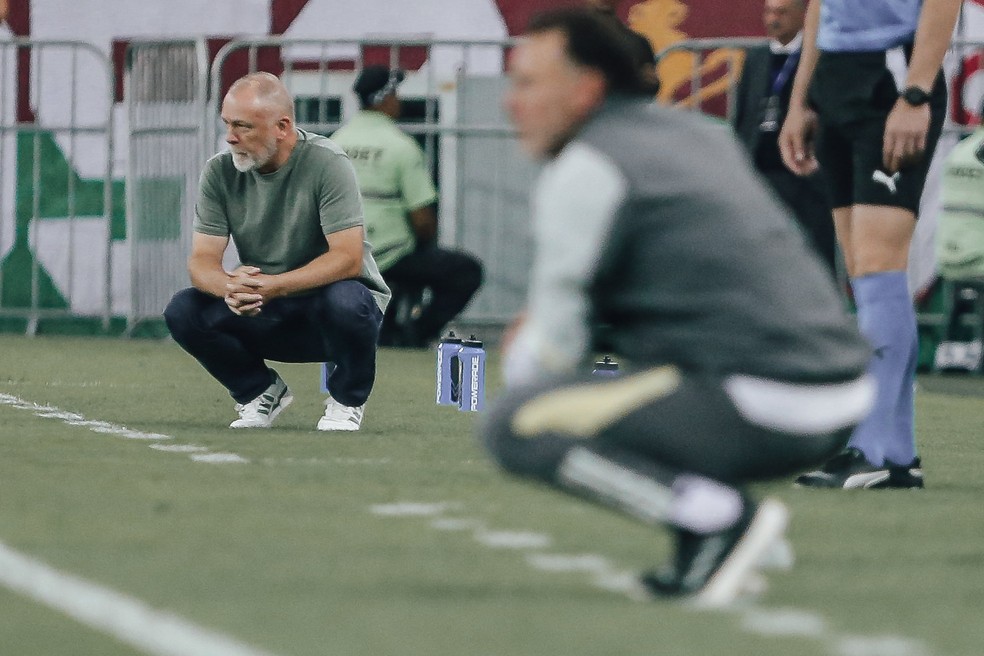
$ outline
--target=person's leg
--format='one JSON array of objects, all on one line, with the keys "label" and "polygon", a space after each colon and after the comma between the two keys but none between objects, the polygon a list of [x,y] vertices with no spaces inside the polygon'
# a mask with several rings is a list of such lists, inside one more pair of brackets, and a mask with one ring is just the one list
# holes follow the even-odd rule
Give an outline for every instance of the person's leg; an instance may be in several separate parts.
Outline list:
[{"label": "person's leg", "polygon": [[430,289],[432,297],[419,316],[411,322],[409,340],[417,345],[424,345],[437,338],[443,327],[462,311],[481,285],[483,276],[482,266],[474,257],[462,252],[440,248],[434,245],[419,249],[401,259],[386,272],[386,279],[401,285]]},{"label": "person's leg", "polygon": [[164,318],[174,340],[226,388],[238,403],[245,404],[257,397],[271,384],[274,378],[273,372],[266,366],[263,356],[250,347],[249,336],[265,334],[271,326],[269,320],[256,317],[239,317],[229,310],[223,299],[213,297],[192,287],[176,293],[164,311]]},{"label": "person's leg", "polygon": [[404,328],[411,317],[415,306],[419,304],[423,293],[423,287],[415,283],[407,283],[397,278],[391,277],[388,270],[383,273],[383,278],[391,292],[391,298],[385,310],[379,337],[379,346],[392,347],[406,346],[407,337],[404,333]]},{"label": "person's leg", "polygon": [[[935,106],[924,160],[892,176],[885,174],[882,163],[882,145],[885,121],[877,112],[868,113],[865,118],[828,129],[823,125],[818,154],[835,208],[833,212],[835,229],[854,295],[860,329],[875,351],[869,369],[878,382],[879,390],[873,412],[858,428],[849,446],[860,451],[867,463],[840,457],[822,470],[800,478],[798,482],[808,485],[821,480],[826,487],[833,469],[844,466],[844,476],[850,476],[852,468],[905,467],[915,462],[912,391],[918,345],[915,314],[908,290],[906,272],[910,245],[921,194],[941,124],[940,108]],[[898,487],[894,473],[889,487]]]},{"label": "person's leg", "polygon": [[880,386],[874,410],[853,434],[850,445],[860,450],[872,465],[908,465],[916,456],[913,426],[913,388],[918,348],[916,320],[906,274],[909,246],[915,225],[915,216],[911,211],[894,207],[858,205],[853,208],[850,221],[853,240],[851,244],[852,281],[860,330],[870,343],[874,351],[869,370]]},{"label": "person's leg", "polygon": [[354,407],[363,405],[368,398],[374,383],[376,367],[376,347],[383,314],[368,288],[354,279],[332,283],[318,291],[311,318],[314,325],[320,329],[323,351],[319,354],[310,353],[311,361],[323,359],[331,362],[335,365],[328,382],[328,388],[332,398],[347,406]]},{"label": "person's leg", "polygon": [[906,467],[917,459],[913,425],[914,405],[913,390],[918,351],[917,323],[907,279],[909,251],[922,192],[942,123],[941,105],[934,99],[926,153],[922,160],[890,176],[885,175],[882,162],[883,120],[873,120],[855,125],[854,173],[854,203],[850,217],[850,272],[857,308],[859,327],[874,349],[870,370],[878,382],[880,391],[874,411],[852,437],[851,446],[860,450],[873,465]]},{"label": "person's leg", "polygon": [[649,577],[645,585],[661,593],[692,593],[709,580],[684,582],[693,558],[712,536],[727,547],[715,566],[728,562],[728,554],[752,529],[781,532],[775,506],[769,508],[769,518],[759,518],[757,506],[736,486],[748,480],[788,474],[821,461],[843,445],[844,436],[794,437],[749,426],[741,418],[717,381],[689,378],[670,366],[604,382],[570,381],[514,390],[496,404],[483,423],[482,434],[487,448],[503,469],[517,476],[531,478],[626,513],[651,525],[668,525],[678,537],[677,578]]}]

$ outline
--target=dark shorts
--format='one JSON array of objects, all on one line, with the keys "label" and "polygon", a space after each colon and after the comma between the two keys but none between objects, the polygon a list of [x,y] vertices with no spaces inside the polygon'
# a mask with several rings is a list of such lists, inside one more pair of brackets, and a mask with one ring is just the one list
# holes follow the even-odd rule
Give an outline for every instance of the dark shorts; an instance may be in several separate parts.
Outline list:
[{"label": "dark shorts", "polygon": [[941,72],[937,78],[930,102],[931,119],[925,155],[921,161],[902,169],[895,178],[888,178],[882,169],[882,152],[886,120],[900,93],[892,74],[886,65],[886,52],[821,53],[815,70],[809,99],[819,115],[820,124],[816,152],[828,186],[832,207],[836,208],[864,204],[904,208],[917,213],[934,151],[944,124],[947,99],[946,84]]}]

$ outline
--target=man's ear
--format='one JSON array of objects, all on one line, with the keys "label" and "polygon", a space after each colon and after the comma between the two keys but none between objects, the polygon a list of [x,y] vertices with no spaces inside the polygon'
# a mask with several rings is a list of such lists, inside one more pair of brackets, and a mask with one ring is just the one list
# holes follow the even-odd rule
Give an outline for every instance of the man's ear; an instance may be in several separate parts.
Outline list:
[{"label": "man's ear", "polygon": [[581,72],[577,85],[575,96],[575,106],[586,115],[603,104],[606,95],[607,85],[603,75],[597,71],[588,69]]}]

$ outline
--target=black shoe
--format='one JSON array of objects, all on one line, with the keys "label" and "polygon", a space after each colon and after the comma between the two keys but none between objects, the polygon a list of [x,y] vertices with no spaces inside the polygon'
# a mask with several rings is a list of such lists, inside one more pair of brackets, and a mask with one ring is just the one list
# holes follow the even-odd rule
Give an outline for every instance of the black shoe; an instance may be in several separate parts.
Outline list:
[{"label": "black shoe", "polygon": [[901,489],[920,489],[924,488],[923,472],[921,466],[921,459],[917,457],[909,465],[903,466],[889,466],[889,479],[886,485],[882,487]]},{"label": "black shoe", "polygon": [[849,447],[832,458],[819,470],[800,475],[795,481],[795,485],[803,487],[855,489],[923,488],[923,480],[920,460],[917,458],[907,466],[894,466],[889,464],[878,466],[870,464],[858,448]]},{"label": "black shoe", "polygon": [[720,532],[702,535],[683,530],[678,533],[677,552],[673,564],[659,571],[645,574],[640,579],[643,588],[654,597],[687,599],[702,607],[713,608],[726,606],[752,585],[759,583],[756,570],[763,557],[784,534],[789,512],[781,502],[767,499],[757,506],[747,503],[745,511],[735,525]]}]

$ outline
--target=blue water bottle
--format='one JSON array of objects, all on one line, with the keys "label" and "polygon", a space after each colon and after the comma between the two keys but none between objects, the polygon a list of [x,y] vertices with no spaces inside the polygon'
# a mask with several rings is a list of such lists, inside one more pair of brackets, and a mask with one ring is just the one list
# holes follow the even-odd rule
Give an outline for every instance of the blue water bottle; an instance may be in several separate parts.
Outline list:
[{"label": "blue water bottle", "polygon": [[457,373],[458,373],[458,352],[461,347],[462,340],[451,330],[448,335],[440,340],[437,351],[436,386],[436,404],[441,405],[458,405],[459,393]]},{"label": "blue water bottle", "polygon": [[459,410],[476,412],[484,409],[484,386],[486,353],[483,348],[483,343],[472,335],[469,339],[463,340],[458,355],[459,360],[458,367],[460,386]]},{"label": "blue water bottle", "polygon": [[592,372],[592,376],[603,377],[615,377],[619,375],[619,368],[618,363],[613,361],[610,356],[606,355],[601,361],[597,361]]}]

